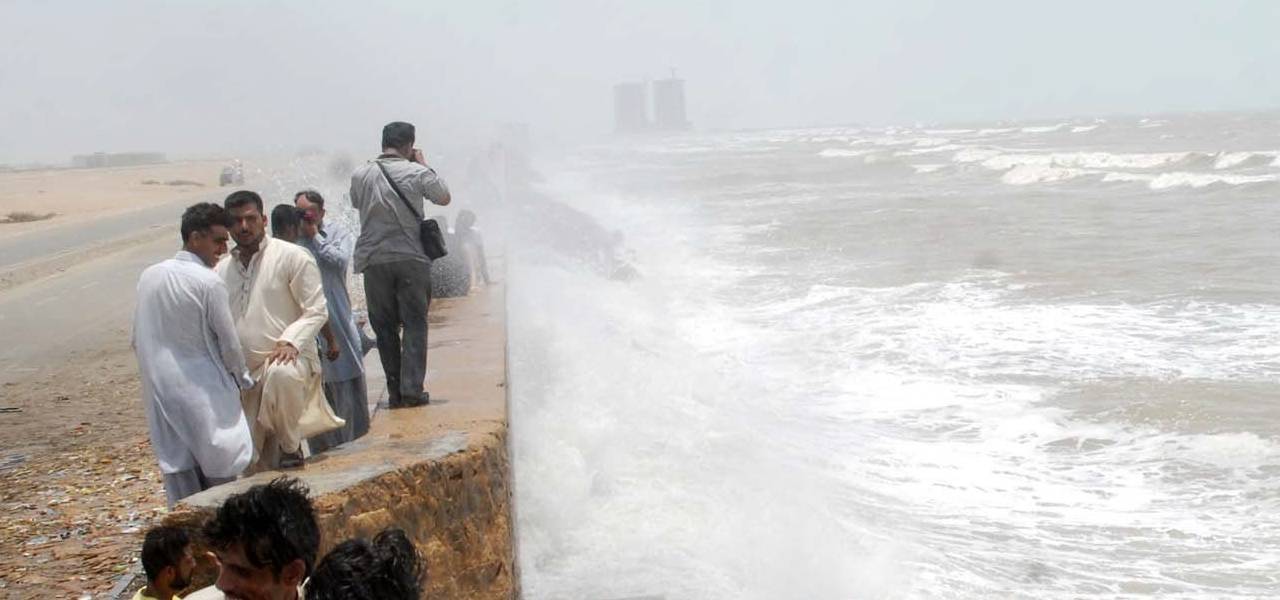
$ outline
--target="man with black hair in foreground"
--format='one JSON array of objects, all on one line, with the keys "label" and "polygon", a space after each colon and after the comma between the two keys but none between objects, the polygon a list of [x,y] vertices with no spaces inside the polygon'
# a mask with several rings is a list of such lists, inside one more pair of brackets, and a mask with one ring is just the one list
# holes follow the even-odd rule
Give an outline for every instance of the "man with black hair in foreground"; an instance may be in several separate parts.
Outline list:
[{"label": "man with black hair in foreground", "polygon": [[423,559],[402,529],[389,529],[381,532],[371,542],[361,539],[347,540],[334,548],[320,560],[306,587],[306,600],[417,600],[421,599],[425,565]]},{"label": "man with black hair in foreground", "polygon": [[183,528],[161,526],[151,529],[146,534],[141,554],[141,561],[147,580],[147,585],[133,596],[133,600],[181,600],[177,593],[190,585],[191,577],[196,563],[192,553],[190,536]]},{"label": "man with black hair in foreground", "polygon": [[158,459],[169,506],[187,496],[235,478],[249,465],[254,450],[249,427],[240,402],[240,390],[253,387],[229,304],[228,291],[213,268],[227,249],[230,220],[222,206],[203,202],[189,207],[182,216],[181,229],[183,248],[174,257],[147,268],[139,279],[132,337],[140,373],[142,393],[153,451]]},{"label": "man with black hair in foreground", "polygon": [[214,600],[220,598],[251,600],[298,600],[301,596],[300,589],[314,569],[320,542],[320,531],[307,488],[299,480],[281,477],[229,497],[217,510],[213,518],[204,525],[203,534],[218,561],[219,575],[214,587],[203,589],[188,596],[186,600]]}]

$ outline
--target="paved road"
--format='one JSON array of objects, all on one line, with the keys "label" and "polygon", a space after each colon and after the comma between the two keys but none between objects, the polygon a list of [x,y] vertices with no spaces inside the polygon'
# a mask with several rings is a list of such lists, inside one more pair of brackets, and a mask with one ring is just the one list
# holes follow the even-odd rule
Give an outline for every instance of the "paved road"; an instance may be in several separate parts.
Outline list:
[{"label": "paved road", "polygon": [[71,356],[106,348],[128,347],[136,283],[139,275],[144,268],[175,253],[179,246],[176,236],[176,226],[159,232],[157,239],[88,261],[49,277],[0,292],[0,363],[0,384],[25,379],[51,367],[64,366]]},{"label": "paved road", "polygon": [[0,239],[0,271],[77,250],[108,243],[114,240],[132,237],[156,228],[174,229],[184,208],[199,201],[221,201],[221,193],[210,193],[208,197],[192,198],[152,206],[88,221],[75,222],[27,232]]},{"label": "paved road", "polygon": [[51,367],[66,364],[71,357],[115,347],[128,347],[137,278],[144,268],[175,253],[178,247],[178,221],[184,208],[198,201],[220,200],[220,194],[212,192],[206,197],[177,200],[92,220],[57,225],[0,239],[0,272],[27,269],[61,257],[71,267],[0,291],[0,359],[0,384],[25,379]]}]

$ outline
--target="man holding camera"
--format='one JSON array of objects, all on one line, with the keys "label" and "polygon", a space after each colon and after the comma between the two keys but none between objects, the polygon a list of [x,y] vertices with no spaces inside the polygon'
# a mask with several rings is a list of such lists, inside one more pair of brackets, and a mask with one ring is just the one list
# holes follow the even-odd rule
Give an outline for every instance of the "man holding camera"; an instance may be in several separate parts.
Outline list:
[{"label": "man holding camera", "polygon": [[419,232],[425,199],[442,206],[450,203],[451,197],[445,182],[426,164],[421,151],[415,148],[415,130],[413,124],[392,121],[382,131],[382,155],[358,168],[352,176],[350,195],[353,206],[359,211],[361,226],[354,253],[354,270],[363,274],[370,322],[375,332],[380,359],[384,369],[391,408],[411,407],[429,403],[429,395],[425,390],[427,338],[427,310],[430,299],[430,259],[424,252]]},{"label": "man holding camera", "polygon": [[325,198],[316,190],[304,190],[295,194],[294,203],[302,216],[297,243],[310,251],[319,266],[329,314],[329,334],[323,337],[322,366],[325,396],[336,414],[347,423],[343,427],[310,439],[309,444],[312,451],[317,453],[363,436],[368,432],[370,424],[363,361],[363,345],[354,316],[347,287],[348,272],[353,254],[354,240],[342,224],[325,220]]}]

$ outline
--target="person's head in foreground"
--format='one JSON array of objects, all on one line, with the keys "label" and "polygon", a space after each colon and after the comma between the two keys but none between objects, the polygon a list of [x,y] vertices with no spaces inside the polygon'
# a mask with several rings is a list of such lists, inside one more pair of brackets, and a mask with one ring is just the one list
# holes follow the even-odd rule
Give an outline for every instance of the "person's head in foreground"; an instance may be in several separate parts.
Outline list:
[{"label": "person's head in foreground", "polygon": [[307,585],[306,600],[418,600],[422,593],[422,581],[425,571],[423,560],[403,530],[387,529],[375,536],[371,542],[361,539],[348,540],[335,547],[321,560]]},{"label": "person's head in foreground", "polygon": [[136,598],[153,598],[157,600],[169,600],[178,592],[189,586],[196,562],[192,552],[190,536],[185,529],[174,527],[161,526],[153,528],[146,533],[141,554],[141,560],[147,580],[147,585]]},{"label": "person's head in foreground", "polygon": [[269,219],[273,237],[293,243],[299,238],[302,224],[301,211],[295,206],[284,204],[280,204],[274,207]]},{"label": "person's head in foreground", "polygon": [[295,479],[282,477],[230,497],[219,507],[213,519],[204,526],[203,533],[219,562],[220,568],[216,586],[227,598],[249,600],[293,600],[298,597],[298,588],[312,572],[319,546],[320,533],[307,488]]},{"label": "person's head in foreground", "polygon": [[219,259],[227,252],[231,219],[223,207],[210,203],[198,203],[187,208],[182,215],[180,229],[184,250],[196,255],[209,267],[215,266]]}]

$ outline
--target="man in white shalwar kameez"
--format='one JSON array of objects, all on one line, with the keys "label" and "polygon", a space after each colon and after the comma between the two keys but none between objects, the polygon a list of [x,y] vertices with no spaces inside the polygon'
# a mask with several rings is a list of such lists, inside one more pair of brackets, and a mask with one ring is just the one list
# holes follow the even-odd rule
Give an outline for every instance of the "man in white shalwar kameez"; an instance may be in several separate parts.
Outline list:
[{"label": "man in white shalwar kameez", "polygon": [[240,390],[253,387],[230,310],[227,289],[212,268],[227,250],[229,218],[222,207],[202,202],[185,210],[181,226],[183,249],[173,258],[147,268],[140,277],[132,340],[139,366],[144,405],[147,416],[152,446],[160,465],[169,506],[187,496],[235,478],[249,465],[253,449],[250,431],[240,404]]},{"label": "man in white shalwar kameez", "polygon": [[342,426],[344,422],[333,414],[324,398],[316,337],[328,318],[319,269],[310,252],[296,245],[265,236],[267,222],[258,193],[240,190],[229,195],[224,204],[232,220],[231,234],[237,246],[216,268],[228,288],[232,312],[249,369],[257,384],[242,394],[242,402],[253,436],[256,452],[250,471],[301,466],[301,443],[307,437]]}]

